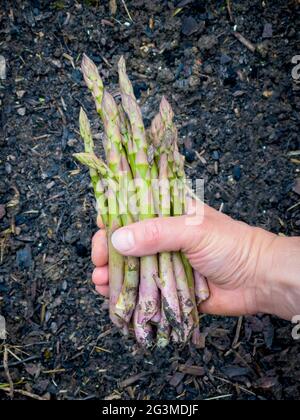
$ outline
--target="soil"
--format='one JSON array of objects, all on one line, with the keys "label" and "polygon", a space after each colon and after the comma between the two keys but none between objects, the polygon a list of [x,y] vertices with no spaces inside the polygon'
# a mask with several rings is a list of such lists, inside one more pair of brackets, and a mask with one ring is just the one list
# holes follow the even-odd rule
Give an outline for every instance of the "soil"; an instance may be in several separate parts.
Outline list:
[{"label": "soil", "polygon": [[[182,1],[176,3],[183,8],[175,15],[176,5],[173,1],[139,0],[126,1],[134,23],[129,20],[121,1],[113,18],[105,1],[2,0],[0,14],[0,53],[6,60],[6,79],[0,81],[1,120],[0,153],[0,313],[6,320],[8,334],[6,342],[0,341],[1,360],[6,344],[9,371],[16,390],[14,398],[77,399],[252,399],[299,399],[300,361],[299,341],[293,341],[291,324],[269,316],[252,316],[239,319],[206,316],[202,318],[203,348],[169,346],[166,350],[142,351],[132,338],[123,339],[109,321],[106,302],[94,292],[91,282],[90,239],[96,228],[92,194],[87,173],[73,161],[72,154],[83,149],[78,130],[78,115],[81,104],[88,111],[94,132],[101,138],[101,128],[89,94],[83,83],[79,65],[84,52],[94,59],[112,92],[117,92],[116,62],[123,53],[148,125],[157,108],[161,97],[164,93],[173,105],[181,138],[181,148],[186,157],[190,174],[204,178],[206,185],[206,202],[236,218],[283,235],[300,235],[299,176],[299,150],[299,86],[292,76],[292,57],[299,53],[299,1]],[[0,361],[0,398],[6,399],[8,378]],[[247,47],[234,36],[235,29],[253,44]],[[31,397],[20,394],[18,390],[29,392]]]}]

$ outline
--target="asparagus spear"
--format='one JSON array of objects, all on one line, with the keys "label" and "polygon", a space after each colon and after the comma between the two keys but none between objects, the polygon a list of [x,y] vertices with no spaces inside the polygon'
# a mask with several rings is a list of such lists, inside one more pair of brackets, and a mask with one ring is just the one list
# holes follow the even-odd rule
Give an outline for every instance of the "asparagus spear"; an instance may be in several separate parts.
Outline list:
[{"label": "asparagus spear", "polygon": [[[165,147],[168,153],[169,173],[172,180],[172,193],[173,215],[180,215],[184,205],[182,195],[179,191],[183,189],[185,175],[182,166],[183,161],[178,151],[177,138],[177,131],[173,119],[174,115],[171,107],[165,97],[163,97],[160,106],[160,115],[166,134]],[[184,320],[184,339],[187,340],[191,333],[193,326],[197,326],[199,321],[196,304],[194,288],[194,280],[192,268],[184,254],[180,253],[173,253],[173,263],[176,274],[177,288]]]},{"label": "asparagus spear", "polygon": [[[90,167],[90,176],[96,200],[98,214],[100,214],[103,222],[106,227],[108,225],[107,202],[107,198],[105,194],[105,190],[100,177],[96,169]],[[84,141],[85,151],[87,153],[94,153],[94,144],[91,132],[90,124],[86,114],[82,108],[80,110],[79,125],[80,123],[80,134]]]},{"label": "asparagus spear", "polygon": [[[177,332],[179,336],[183,336],[183,331],[181,323],[182,319],[181,318],[180,308],[176,285],[176,280],[174,274],[174,270],[171,253],[165,252],[159,254],[159,266],[160,284],[162,296],[162,300],[165,314],[170,324]],[[160,214],[162,217],[166,216],[170,216],[171,212],[170,207],[171,203],[170,190],[170,186],[168,176],[168,163],[167,154],[162,150],[159,167],[160,195],[161,207]]]},{"label": "asparagus spear", "polygon": [[120,218],[118,214],[118,204],[116,198],[118,187],[110,170],[105,164],[92,153],[77,153],[73,156],[82,163],[86,165],[90,168],[96,170],[101,176],[107,180],[108,196],[108,237],[109,259],[110,298],[110,318],[117,326],[123,329],[125,323],[116,315],[115,310],[117,301],[122,289],[124,274],[124,258],[113,248],[111,241],[111,237],[114,231],[122,226]]},{"label": "asparagus spear", "polygon": [[[134,155],[134,166],[132,170],[136,178],[136,185],[140,208],[139,219],[143,220],[151,218],[155,216],[153,209],[153,199],[151,187],[151,180],[147,156],[147,145],[145,131],[141,113],[134,96],[132,86],[126,74],[124,59],[119,60],[119,79],[122,101],[122,105],[127,115],[131,127],[133,148],[137,151]],[[150,321],[159,310],[159,296],[157,287],[158,271],[157,256],[141,257],[140,289],[139,287],[139,305],[140,309],[138,322],[143,325]]]},{"label": "asparagus spear", "polygon": [[[97,111],[103,122],[105,132],[107,140],[106,147],[106,154],[110,169],[115,176],[122,177],[122,170],[126,173],[128,178],[131,178],[130,168],[127,162],[125,150],[123,148],[121,140],[118,109],[112,96],[104,90],[102,80],[94,63],[84,54],[82,65],[82,69],[86,83],[92,92],[95,102]],[[133,312],[136,301],[139,279],[139,259],[132,257],[126,257],[125,272],[124,282],[122,288],[117,287],[116,293],[120,291],[118,298],[115,300],[114,291],[111,301],[111,313],[114,312],[127,323],[129,322]],[[133,220],[129,218],[127,205],[125,201],[125,208],[119,208],[124,223],[131,223]],[[109,241],[114,230],[118,227],[114,222],[114,226],[110,226],[109,237]],[[109,249],[113,249],[112,244],[109,244]],[[113,287],[110,275],[110,286]],[[113,276],[113,267],[110,273]],[[119,189],[118,195],[121,193]],[[124,195],[122,198],[124,203]]]},{"label": "asparagus spear", "polygon": [[101,106],[103,95],[103,91],[104,89],[102,80],[99,75],[98,69],[92,60],[91,61],[85,53],[83,56],[81,67],[84,79],[87,86],[93,95],[96,106],[97,112],[101,117]]}]

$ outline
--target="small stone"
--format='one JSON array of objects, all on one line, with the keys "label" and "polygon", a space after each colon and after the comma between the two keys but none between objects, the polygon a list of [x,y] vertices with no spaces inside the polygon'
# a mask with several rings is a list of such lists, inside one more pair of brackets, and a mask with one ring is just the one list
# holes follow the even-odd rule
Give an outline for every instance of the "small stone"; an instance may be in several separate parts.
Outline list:
[{"label": "small stone", "polygon": [[195,88],[195,87],[199,86],[200,82],[199,77],[195,76],[194,77],[193,75],[188,78],[188,83],[191,88]]},{"label": "small stone", "polygon": [[12,167],[10,163],[8,162],[6,162],[5,165],[5,170],[8,175],[10,175],[12,171]]},{"label": "small stone", "polygon": [[213,73],[213,68],[210,64],[206,64],[204,67],[204,73],[209,75]]},{"label": "small stone", "polygon": [[72,147],[76,145],[77,144],[77,140],[75,138],[71,138],[67,141],[67,145],[70,147]]},{"label": "small stone", "polygon": [[231,175],[229,176],[228,177],[228,183],[231,184],[235,184],[235,180],[233,176]]},{"label": "small stone", "polygon": [[32,376],[37,377],[39,376],[41,370],[41,366],[38,364],[27,364],[26,366],[25,364],[25,369],[28,374]]},{"label": "small stone", "polygon": [[46,189],[49,190],[52,188],[54,188],[52,187],[56,184],[54,183],[56,182],[52,181],[47,184],[46,185]]},{"label": "small stone", "polygon": [[200,50],[210,50],[218,44],[218,40],[216,36],[212,35],[202,35],[198,41],[198,46]]},{"label": "small stone", "polygon": [[196,155],[195,151],[190,149],[185,149],[184,151],[184,155],[187,163],[191,163],[195,161]]},{"label": "small stone", "polygon": [[65,279],[62,284],[62,290],[65,291],[67,290],[68,286],[67,282]]},{"label": "small stone", "polygon": [[16,262],[18,266],[21,270],[30,268],[32,264],[32,256],[31,247],[28,245],[25,246],[25,247],[17,251],[16,258]]},{"label": "small stone", "polygon": [[299,195],[300,195],[300,178],[297,178],[296,181],[296,183],[293,189],[293,193],[294,192]]},{"label": "small stone", "polygon": [[25,116],[26,112],[26,108],[24,107],[20,108],[17,110],[17,113],[21,116]]},{"label": "small stone", "polygon": [[200,31],[203,32],[205,28],[205,23],[206,22],[202,21],[198,24],[198,23],[193,17],[189,16],[190,17],[185,17],[182,22],[182,33],[187,36],[189,36],[195,33]]},{"label": "small stone", "polygon": [[218,151],[214,151],[212,155],[212,158],[216,161],[218,161],[220,159],[220,155]]},{"label": "small stone", "polygon": [[263,93],[263,97],[268,98],[272,97],[273,95],[273,91],[269,90],[265,90]]},{"label": "small stone", "polygon": [[22,99],[26,92],[25,90],[19,90],[21,91],[17,91],[16,94],[18,98],[18,99]]},{"label": "small stone", "polygon": [[4,56],[0,55],[0,80],[6,80],[7,72],[6,64],[6,60]]},{"label": "small stone", "polygon": [[220,62],[222,65],[229,64],[227,63],[231,62],[231,58],[227,55],[226,54],[222,54],[220,58]]},{"label": "small stone", "polygon": [[264,26],[263,35],[262,33],[262,38],[272,38],[273,34],[273,31],[272,24],[268,23],[267,22]]},{"label": "small stone", "polygon": [[239,181],[241,179],[242,175],[242,171],[240,166],[236,165],[235,167],[234,165],[233,172],[233,176],[236,181]]},{"label": "small stone", "polygon": [[57,59],[52,59],[51,62],[54,66],[60,69],[61,67],[62,69],[62,63]]},{"label": "small stone", "polygon": [[56,322],[52,322],[50,326],[51,331],[54,335],[57,331],[58,329],[57,323]]}]

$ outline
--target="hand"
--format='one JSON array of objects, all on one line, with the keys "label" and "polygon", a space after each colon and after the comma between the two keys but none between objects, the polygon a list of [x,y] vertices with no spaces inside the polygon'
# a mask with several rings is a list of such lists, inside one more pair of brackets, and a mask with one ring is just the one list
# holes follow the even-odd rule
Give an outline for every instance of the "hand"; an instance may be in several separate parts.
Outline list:
[{"label": "hand", "polygon": [[[263,312],[276,314],[289,320],[296,312],[296,307],[300,307],[300,292],[296,302],[289,301],[289,305],[281,305],[285,295],[285,287],[281,279],[281,271],[277,264],[280,254],[289,255],[292,239],[287,238],[285,243],[282,238],[258,228],[251,227],[247,224],[235,221],[229,217],[205,205],[203,221],[199,216],[187,216],[152,219],[122,228],[115,233],[112,238],[113,244],[118,251],[125,255],[143,256],[165,251],[175,251],[182,250],[188,257],[193,267],[207,278],[211,294],[210,298],[202,304],[201,311],[205,313],[234,316]],[[104,230],[100,230],[93,238],[92,259],[96,267],[93,274],[93,280],[99,293],[108,296],[109,292],[107,263],[108,259],[106,236]],[[300,268],[296,267],[295,275],[291,273],[288,277],[294,279],[289,286],[291,290]],[[298,256],[299,261],[300,242],[298,238],[299,245],[293,242],[295,249],[294,255]],[[296,257],[293,265],[297,264]],[[287,260],[282,263],[287,265]]]}]

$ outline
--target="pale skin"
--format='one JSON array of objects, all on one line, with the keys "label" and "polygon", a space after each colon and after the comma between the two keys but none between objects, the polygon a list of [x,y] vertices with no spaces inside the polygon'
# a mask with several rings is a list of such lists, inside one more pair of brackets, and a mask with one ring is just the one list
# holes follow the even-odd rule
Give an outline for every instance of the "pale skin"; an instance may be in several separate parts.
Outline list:
[{"label": "pale skin", "polygon": [[[165,251],[184,251],[194,269],[203,274],[207,279],[211,294],[210,298],[202,304],[201,312],[209,314],[235,316],[263,313],[276,315],[289,321],[296,315],[300,315],[300,237],[287,238],[278,236],[259,228],[252,227],[218,212],[210,207],[205,206],[203,219],[199,216],[192,215],[168,218],[159,218],[137,223],[118,230],[112,238],[115,248],[124,255],[143,256]],[[99,230],[93,237],[92,246],[92,261],[96,267],[92,277],[98,293],[107,297],[109,292],[107,240],[104,228]]]}]

